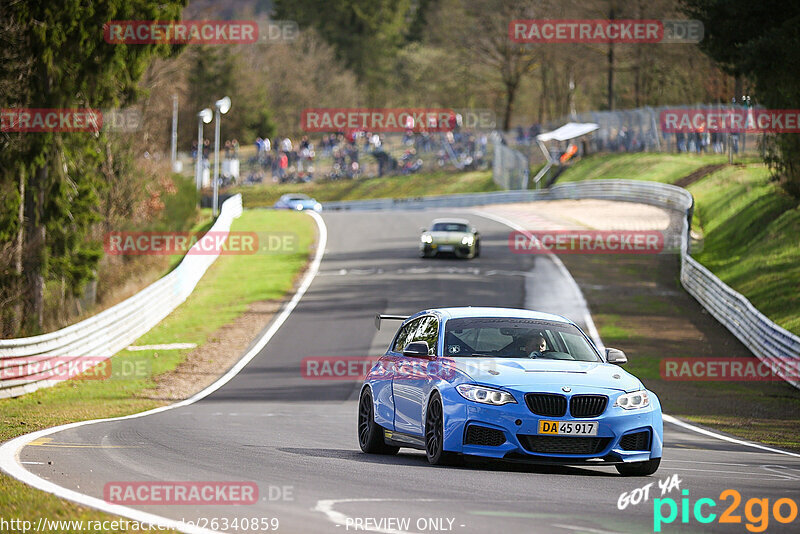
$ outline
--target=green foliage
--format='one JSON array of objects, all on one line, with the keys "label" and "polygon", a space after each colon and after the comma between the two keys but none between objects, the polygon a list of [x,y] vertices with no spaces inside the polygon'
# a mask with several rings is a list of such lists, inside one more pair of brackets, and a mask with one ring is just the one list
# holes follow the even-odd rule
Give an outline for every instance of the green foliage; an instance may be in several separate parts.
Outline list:
[{"label": "green foliage", "polygon": [[393,61],[405,38],[406,17],[410,14],[409,0],[340,0],[333,2],[326,0],[275,0],[276,18],[295,20],[302,27],[315,27],[324,39],[336,49],[337,55],[367,86],[368,93],[373,101],[392,73]]},{"label": "green foliage", "polygon": [[[795,109],[800,98],[800,3],[780,0],[764,0],[757,2],[746,0],[683,0],[685,13],[705,24],[705,37],[700,47],[719,63],[729,73],[748,77],[754,81],[757,102],[767,108],[780,109]],[[800,144],[796,134],[775,134],[767,136],[766,147],[774,179],[781,182],[787,192],[800,200]]]},{"label": "green foliage", "polygon": [[[237,69],[236,58],[232,54],[229,47],[208,45],[192,47],[188,52],[190,59],[188,79],[189,89],[188,101],[192,109],[198,111],[206,107],[213,107],[213,103],[218,99],[226,95],[230,96],[234,90],[236,83],[235,78]],[[227,127],[223,122],[223,128]],[[234,106],[238,103],[234,102]]]},{"label": "green foliage", "polygon": [[[3,293],[3,303],[25,303],[25,321],[35,333],[41,328],[43,284],[51,280],[61,280],[72,294],[78,294],[87,280],[91,279],[101,255],[100,245],[89,238],[92,225],[100,220],[99,203],[110,183],[104,182],[101,170],[106,140],[104,134],[51,132],[13,133],[0,139],[0,187],[12,200],[0,206],[0,220],[10,222],[3,226],[1,248],[5,253],[2,263],[2,283],[23,279],[28,286],[13,294]],[[113,20],[178,20],[185,2],[181,0],[106,0],[98,2],[27,0],[3,4],[0,13],[7,47],[13,47],[13,52],[2,51],[3,69],[0,73],[0,106],[20,108],[106,108],[131,103],[139,93],[138,82],[153,57],[177,53],[181,48],[164,44],[130,45],[106,43],[103,36],[103,24]],[[8,245],[18,234],[24,219],[23,273],[18,268],[19,254],[8,256]],[[22,220],[19,211],[20,201],[25,207]],[[25,199],[19,197],[20,186],[24,186]],[[19,324],[19,317],[7,321]]]},{"label": "green foliage", "polygon": [[[186,99],[188,103],[182,108],[188,111],[179,122],[186,147],[196,140],[197,112],[204,108],[213,108],[214,102],[224,96],[229,96],[232,101],[231,111],[221,120],[221,144],[226,140],[253,140],[257,137],[272,136],[276,134],[276,127],[268,105],[269,97],[265,84],[255,77],[244,61],[241,55],[236,53],[232,47],[208,46],[193,46],[188,49],[189,62],[187,78],[189,89]],[[212,122],[204,133],[204,137],[209,138],[213,136]]]},{"label": "green foliage", "polygon": [[161,213],[161,217],[146,227],[145,230],[154,231],[185,231],[189,229],[195,217],[197,202],[197,193],[194,179],[185,177],[174,173],[172,177],[176,190],[174,194],[161,195],[164,203],[164,208]]},{"label": "green foliage", "polygon": [[417,0],[412,19],[407,31],[406,38],[408,42],[421,42],[424,37],[429,15],[436,0]]}]

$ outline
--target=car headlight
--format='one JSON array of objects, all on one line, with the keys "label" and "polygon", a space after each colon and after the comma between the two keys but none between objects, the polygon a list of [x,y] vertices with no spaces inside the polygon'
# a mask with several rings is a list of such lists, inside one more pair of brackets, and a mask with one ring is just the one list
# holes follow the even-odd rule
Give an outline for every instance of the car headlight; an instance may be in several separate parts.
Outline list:
[{"label": "car headlight", "polygon": [[468,384],[461,384],[455,388],[461,396],[468,400],[480,403],[495,405],[502,405],[510,403],[516,403],[514,397],[508,392],[492,388]]},{"label": "car headlight", "polygon": [[472,246],[474,242],[474,240],[473,236],[464,236],[461,241],[462,245]]},{"label": "car headlight", "polygon": [[633,392],[620,395],[615,402],[614,407],[620,407],[627,410],[638,409],[649,406],[649,398],[647,392],[643,390]]},{"label": "car headlight", "polygon": [[428,235],[422,235],[421,237],[421,241],[424,243],[432,243],[432,236]]}]

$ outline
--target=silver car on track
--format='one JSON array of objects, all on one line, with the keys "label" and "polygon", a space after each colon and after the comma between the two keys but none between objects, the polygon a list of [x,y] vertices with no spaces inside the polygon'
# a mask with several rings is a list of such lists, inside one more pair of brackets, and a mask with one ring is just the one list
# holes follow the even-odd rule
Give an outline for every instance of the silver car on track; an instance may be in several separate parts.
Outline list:
[{"label": "silver car on track", "polygon": [[420,257],[425,258],[434,257],[440,254],[451,254],[461,258],[472,258],[480,256],[480,233],[465,219],[448,218],[446,219],[435,219],[432,223],[430,229],[423,229],[420,237],[419,250]]}]

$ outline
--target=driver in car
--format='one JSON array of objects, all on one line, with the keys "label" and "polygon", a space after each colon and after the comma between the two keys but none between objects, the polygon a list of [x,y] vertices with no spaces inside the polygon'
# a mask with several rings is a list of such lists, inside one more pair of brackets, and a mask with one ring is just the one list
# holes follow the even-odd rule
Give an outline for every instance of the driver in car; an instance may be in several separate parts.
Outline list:
[{"label": "driver in car", "polygon": [[531,358],[536,358],[541,357],[543,353],[547,350],[547,344],[544,337],[540,332],[535,334],[529,335],[522,339],[522,343],[521,350],[526,357]]}]

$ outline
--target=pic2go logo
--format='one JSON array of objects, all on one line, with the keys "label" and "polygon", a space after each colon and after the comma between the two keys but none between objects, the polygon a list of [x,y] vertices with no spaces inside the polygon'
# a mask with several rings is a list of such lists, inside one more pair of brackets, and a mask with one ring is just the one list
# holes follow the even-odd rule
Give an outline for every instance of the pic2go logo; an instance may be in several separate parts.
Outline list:
[{"label": "pic2go logo", "polygon": [[[771,509],[767,498],[751,498],[744,504],[744,513],[748,523],[744,524],[748,531],[758,533],[763,532],[769,527],[770,514],[778,523],[787,524],[792,522],[798,517],[798,504],[790,498],[781,498],[774,501]],[[712,498],[703,498],[696,501],[692,507],[689,497],[689,490],[683,490],[680,508],[681,518],[681,523],[686,524],[690,522],[690,510],[696,522],[704,524],[712,523],[718,516],[710,510],[718,505]],[[653,520],[654,532],[662,532],[662,524],[671,524],[676,520],[679,512],[679,506],[673,498],[656,498],[653,502]],[[737,490],[727,489],[720,493],[719,500],[724,501],[732,499],[731,503],[719,517],[718,524],[742,524],[742,517],[736,514],[738,508],[742,501],[741,495]],[[664,516],[665,506],[668,510],[668,515]]]}]

